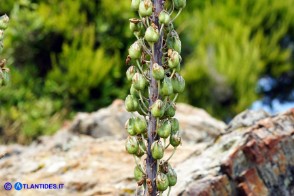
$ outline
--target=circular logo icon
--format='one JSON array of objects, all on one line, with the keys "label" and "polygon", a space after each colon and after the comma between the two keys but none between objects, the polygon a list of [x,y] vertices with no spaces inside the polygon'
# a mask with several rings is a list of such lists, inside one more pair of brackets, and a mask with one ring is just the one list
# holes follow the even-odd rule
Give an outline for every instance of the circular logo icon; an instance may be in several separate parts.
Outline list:
[{"label": "circular logo icon", "polygon": [[4,185],[4,189],[7,190],[11,190],[12,188],[12,184],[10,182],[6,182]]},{"label": "circular logo icon", "polygon": [[20,191],[23,187],[22,183],[18,182],[17,181],[14,185],[15,190],[16,190]]}]

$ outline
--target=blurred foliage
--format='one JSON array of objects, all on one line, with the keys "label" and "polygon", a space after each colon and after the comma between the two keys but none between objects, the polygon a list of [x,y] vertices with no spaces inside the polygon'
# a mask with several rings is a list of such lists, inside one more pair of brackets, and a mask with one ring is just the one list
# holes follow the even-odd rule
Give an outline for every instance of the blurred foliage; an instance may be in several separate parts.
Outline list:
[{"label": "blurred foliage", "polygon": [[[1,125],[0,130],[1,134],[0,141],[6,143],[13,142],[26,143],[31,141],[41,135],[54,133],[61,125],[61,119],[65,118],[67,112],[61,100],[57,100],[48,95],[43,95],[41,88],[41,79],[27,80],[34,74],[34,70],[26,69],[20,71],[16,69],[12,69],[13,79],[10,85],[1,89],[0,98],[0,121]],[[11,88],[17,88],[14,90]]]},{"label": "blurred foliage", "polygon": [[[95,105],[104,105],[103,100],[98,99],[100,96],[104,96],[102,91],[103,89],[103,85],[102,83],[109,75],[110,70],[120,63],[118,55],[113,55],[113,57],[107,57],[103,48],[94,49],[94,26],[90,26],[85,28],[82,34],[75,39],[71,45],[64,44],[62,48],[62,52],[58,57],[54,58],[55,62],[52,69],[49,73],[46,82],[49,95],[53,93],[61,97],[66,97],[75,102],[74,104],[82,104],[86,109],[93,110]],[[53,82],[55,83],[53,89],[51,86]],[[101,89],[97,88],[101,85]],[[96,101],[92,99],[96,97]]]},{"label": "blurred foliage", "polygon": [[[127,1],[48,0],[6,0],[0,2],[0,15],[6,13],[10,16],[10,25],[6,32],[4,55],[7,59],[11,69],[11,84],[0,91],[0,124],[1,142],[7,142],[17,141],[21,143],[27,143],[40,135],[54,133],[65,119],[73,115],[77,111],[92,111],[109,104],[116,98],[124,98],[128,91],[125,75],[126,68],[124,62],[128,47],[134,39],[129,29],[128,19],[135,16],[129,8],[131,2]],[[256,91],[257,79],[266,74],[277,78],[283,74],[293,72],[294,42],[294,0],[245,0],[241,1],[231,0],[188,1],[186,9],[176,21],[176,26],[182,40],[183,72],[186,82],[187,89],[180,99],[199,107],[206,109],[215,116],[225,119],[245,109],[260,96]]]},{"label": "blurred foliage", "polygon": [[[257,99],[258,95],[256,92],[256,82],[261,75],[268,75],[276,77],[286,72],[293,71],[293,57],[291,60],[291,47],[282,47],[281,42],[285,37],[290,36],[293,44],[294,34],[294,11],[291,6],[294,2],[293,0],[278,1],[272,0],[246,0],[242,1],[228,0],[220,1],[207,1],[198,4],[193,1],[198,7],[191,9],[190,13],[186,12],[182,19],[183,23],[178,28],[186,28],[181,35],[186,43],[182,45],[188,56],[185,61],[184,76],[187,81],[187,88],[185,100],[190,103],[204,108],[216,116],[223,118],[227,118],[247,108]],[[192,18],[195,20],[188,20]]]}]

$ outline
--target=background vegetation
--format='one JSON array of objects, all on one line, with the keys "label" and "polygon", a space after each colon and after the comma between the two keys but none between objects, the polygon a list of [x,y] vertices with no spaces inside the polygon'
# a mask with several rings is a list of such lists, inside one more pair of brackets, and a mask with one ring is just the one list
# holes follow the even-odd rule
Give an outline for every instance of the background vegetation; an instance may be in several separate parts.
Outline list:
[{"label": "background vegetation", "polygon": [[[52,134],[61,126],[63,121],[71,117],[78,111],[93,111],[109,104],[116,98],[124,98],[128,92],[128,86],[124,76],[126,68],[124,64],[127,48],[135,40],[128,29],[128,19],[133,16],[129,8],[129,1],[48,0],[6,0],[0,2],[0,14],[8,13],[11,21],[6,33],[3,59],[7,56],[11,71],[11,81],[10,85],[0,90],[0,142],[14,142],[27,143],[43,134]],[[187,85],[187,89],[181,100],[205,109],[215,116],[223,119],[227,119],[248,107],[256,100],[260,98],[267,93],[273,96],[283,95],[284,99],[289,98],[294,85],[294,0],[248,0],[240,1],[232,0],[191,1],[187,1],[187,8],[177,21],[176,25],[181,37],[183,49],[182,55],[184,60],[183,72]],[[270,76],[283,85],[277,86],[274,92],[267,92],[263,89],[257,89],[258,79],[265,76]]]}]

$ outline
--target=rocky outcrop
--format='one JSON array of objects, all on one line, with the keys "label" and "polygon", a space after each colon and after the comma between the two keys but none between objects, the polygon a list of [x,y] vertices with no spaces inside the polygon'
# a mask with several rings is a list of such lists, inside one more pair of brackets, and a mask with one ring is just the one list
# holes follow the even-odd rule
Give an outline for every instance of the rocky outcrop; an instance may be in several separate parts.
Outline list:
[{"label": "rocky outcrop", "polygon": [[[89,135],[95,138],[99,138],[107,136],[114,136],[119,139],[126,138],[128,132],[124,131],[125,123],[131,116],[131,114],[125,110],[124,103],[122,100],[115,100],[113,104],[106,108],[100,109],[99,111],[91,113],[79,113],[73,121],[72,125],[70,126],[69,130],[75,133],[77,133]],[[175,117],[179,120],[181,128],[182,133],[182,137],[186,142],[197,143],[204,141],[206,142],[210,141],[218,135],[224,129],[226,125],[222,122],[211,117],[208,113],[201,109],[193,107],[189,105],[178,103],[177,106],[177,113]]]},{"label": "rocky outcrop", "polygon": [[[178,104],[178,117],[181,123],[185,140],[178,149],[171,163],[176,169],[178,176],[178,183],[172,190],[171,195],[264,195],[293,195],[294,177],[294,141],[292,137],[294,130],[294,110],[274,117],[266,115],[260,115],[260,112],[243,114],[232,122],[225,133],[224,123],[213,119],[205,112],[187,105]],[[0,146],[0,192],[9,195],[90,195],[133,195],[136,188],[136,183],[133,178],[134,161],[132,156],[128,155],[124,148],[124,123],[128,114],[124,111],[122,101],[116,101],[109,107],[91,114],[80,114],[71,125],[60,130],[53,136],[42,137],[29,146],[12,145],[8,146]],[[51,183],[64,184],[64,189],[58,190],[39,190],[5,191],[3,187],[4,182],[18,182],[29,184],[40,183]],[[172,152],[169,148],[166,157]]]},{"label": "rocky outcrop", "polygon": [[[124,102],[120,100],[116,100],[108,107],[92,113],[82,113],[78,114],[71,124],[57,132],[54,136],[41,137],[31,145],[26,147],[18,145],[4,146],[0,146],[0,170],[1,182],[10,182],[14,183],[18,181],[29,184],[38,183],[48,183],[65,184],[64,190],[26,190],[21,192],[22,195],[88,195],[133,195],[136,188],[136,183],[133,178],[133,169],[135,164],[132,156],[126,153],[124,145],[126,135],[126,131],[124,127],[125,121],[131,116],[124,108]],[[178,110],[177,118],[179,119],[182,130],[184,141],[182,146],[178,148],[177,152],[171,163],[177,165],[190,157],[200,153],[210,143],[218,136],[226,125],[222,122],[214,119],[203,110],[184,104],[177,104]],[[2,183],[0,190],[13,195],[15,192],[4,191]],[[169,148],[166,156],[173,152]]]},{"label": "rocky outcrop", "polygon": [[192,157],[176,166],[177,170],[179,183],[174,190],[174,195],[201,195],[209,196],[244,195],[261,196],[266,195],[281,196],[294,195],[294,142],[293,138],[294,130],[294,108],[286,113],[273,117],[267,117],[254,121],[256,113],[249,115],[245,121],[252,119],[253,124],[248,127],[240,126],[234,130],[221,136],[209,147],[203,151],[201,155]]}]

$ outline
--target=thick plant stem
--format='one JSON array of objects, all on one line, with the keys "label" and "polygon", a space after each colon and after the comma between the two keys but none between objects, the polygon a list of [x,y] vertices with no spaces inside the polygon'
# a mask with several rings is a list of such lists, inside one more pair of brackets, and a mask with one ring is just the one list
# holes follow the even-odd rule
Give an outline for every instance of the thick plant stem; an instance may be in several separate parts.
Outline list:
[{"label": "thick plant stem", "polygon": [[[150,187],[145,191],[145,195],[147,195],[156,196],[157,192],[157,188],[155,180],[157,173],[157,160],[153,159],[151,152],[151,146],[154,141],[159,139],[158,136],[154,138],[155,134],[156,136],[156,130],[157,120],[149,111],[148,136],[148,146],[146,164],[146,169],[147,179],[151,179],[151,187]],[[152,73],[152,65],[155,63],[159,63],[157,64],[162,65],[162,54],[161,47],[162,35],[160,35],[160,39],[154,45],[154,53],[152,54],[150,66],[150,79],[151,77],[150,86],[149,101],[150,107],[154,103],[159,96],[158,95],[158,89],[157,82],[153,77],[151,73]],[[153,0],[153,4],[155,9],[152,19],[153,23],[159,27],[158,16],[161,11],[162,11],[163,7],[163,0]]]}]

